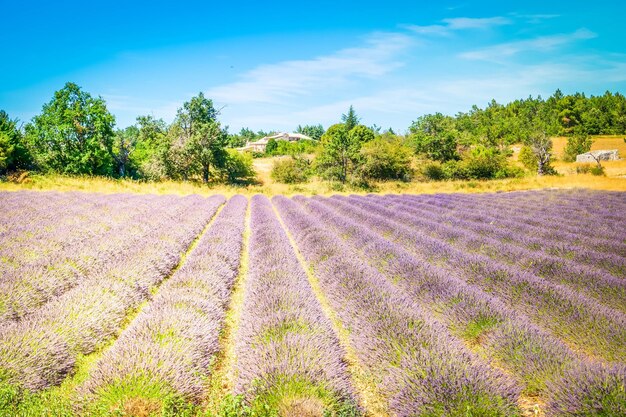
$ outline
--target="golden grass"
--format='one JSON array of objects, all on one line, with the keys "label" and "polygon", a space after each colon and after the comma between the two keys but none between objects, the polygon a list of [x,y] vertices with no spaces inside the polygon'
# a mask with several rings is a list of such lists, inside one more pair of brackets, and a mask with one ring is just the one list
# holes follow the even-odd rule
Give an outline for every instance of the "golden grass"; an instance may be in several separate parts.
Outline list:
[{"label": "golden grass", "polygon": [[111,179],[99,177],[72,177],[56,175],[34,175],[21,182],[0,182],[0,191],[38,190],[77,191],[105,193],[174,194],[182,195],[197,194],[206,196],[217,194],[222,194],[228,197],[237,194],[250,196],[256,194],[292,196],[297,194],[308,195],[355,194],[382,193],[410,193],[414,194],[495,192],[555,188],[569,189],[576,188],[584,188],[600,190],[626,191],[626,160],[604,162],[608,177],[600,177],[587,174],[575,174],[575,163],[555,162],[556,167],[563,176],[553,176],[539,177],[532,175],[520,178],[483,181],[439,181],[427,182],[415,181],[407,183],[396,181],[374,183],[370,189],[360,189],[348,187],[340,187],[324,181],[314,180],[307,184],[289,185],[270,182],[260,185],[254,185],[243,187],[220,185],[207,186],[199,183],[170,181],[156,182],[145,182],[121,179]]},{"label": "golden grass", "polygon": [[[592,150],[610,150],[617,149],[622,159],[617,161],[603,161],[602,164],[608,177],[622,177],[626,176],[626,142],[624,142],[624,135],[604,135],[595,137],[591,149]],[[559,173],[566,175],[575,175],[577,163],[573,162],[570,163],[562,161],[564,149],[567,141],[567,137],[558,137],[553,139],[555,156],[559,159],[553,164]]]}]

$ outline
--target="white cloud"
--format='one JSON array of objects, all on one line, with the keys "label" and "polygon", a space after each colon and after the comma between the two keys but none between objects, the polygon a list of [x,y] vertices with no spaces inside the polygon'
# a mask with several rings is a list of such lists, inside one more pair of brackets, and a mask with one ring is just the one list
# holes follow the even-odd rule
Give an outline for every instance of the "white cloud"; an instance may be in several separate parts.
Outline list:
[{"label": "white cloud", "polygon": [[205,93],[217,101],[229,104],[256,103],[278,103],[324,89],[336,89],[356,79],[368,79],[380,77],[403,65],[397,56],[415,42],[410,36],[397,33],[378,33],[370,36],[366,41],[364,46],[339,50],[335,53],[307,60],[286,61],[267,65],[262,65],[242,75],[240,80],[229,84],[213,87]]},{"label": "white cloud", "polygon": [[443,24],[428,25],[424,26],[416,25],[404,25],[403,27],[421,35],[432,35],[449,36],[455,31],[473,29],[483,30],[497,26],[508,25],[514,23],[510,19],[500,16],[484,18],[473,18],[463,17],[442,19]]},{"label": "white cloud", "polygon": [[473,60],[499,61],[505,57],[509,57],[527,51],[541,51],[539,52],[551,51],[557,47],[572,43],[579,40],[585,40],[597,37],[595,33],[583,28],[569,34],[562,34],[539,37],[532,39],[503,43],[476,50],[463,53],[459,56],[463,58]]},{"label": "white cloud", "polygon": [[500,17],[482,18],[467,18],[467,17],[443,19],[443,22],[447,24],[447,27],[453,30],[472,29],[485,29],[490,28],[496,26],[508,25],[513,23],[511,20],[504,17]]}]

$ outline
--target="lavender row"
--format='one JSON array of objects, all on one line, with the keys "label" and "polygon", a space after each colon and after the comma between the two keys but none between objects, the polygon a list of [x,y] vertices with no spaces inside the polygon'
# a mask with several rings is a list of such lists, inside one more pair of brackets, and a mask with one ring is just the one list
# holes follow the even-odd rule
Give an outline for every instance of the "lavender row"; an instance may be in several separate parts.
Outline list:
[{"label": "lavender row", "polygon": [[128,312],[150,297],[150,290],[164,279],[178,263],[182,254],[223,202],[225,198],[218,196],[207,199],[196,196],[184,197],[190,204],[184,210],[168,217],[167,227],[156,230],[146,237],[144,244],[130,257],[117,257],[109,268],[70,290],[19,322],[14,322],[0,328],[0,374],[10,382],[35,391],[60,383],[74,367],[77,355],[90,353],[116,335]]},{"label": "lavender row", "polygon": [[236,374],[235,393],[244,395],[250,405],[255,408],[255,402],[264,403],[274,411],[283,410],[282,414],[291,415],[298,412],[297,406],[289,403],[296,395],[312,403],[319,403],[326,413],[336,412],[344,404],[357,404],[344,359],[345,354],[308,281],[306,273],[300,264],[286,234],[276,216],[269,200],[265,196],[255,195],[251,203],[251,226],[249,270],[246,282],[242,314],[236,342]]},{"label": "lavender row", "polygon": [[432,263],[438,264],[449,273],[454,274],[468,283],[475,285],[501,299],[504,303],[528,316],[541,327],[547,329],[570,344],[584,351],[611,361],[624,361],[626,357],[623,347],[626,342],[626,320],[623,314],[600,305],[585,297],[561,286],[552,284],[527,272],[506,266],[498,265],[493,259],[477,254],[467,254],[445,243],[421,233],[417,233],[403,222],[395,220],[397,213],[389,210],[382,209],[376,205],[357,202],[348,203],[332,197],[323,201],[369,227],[413,253]]},{"label": "lavender row", "polygon": [[[72,244],[62,245],[59,250],[38,259],[32,263],[22,263],[16,268],[5,272],[0,282],[0,306],[0,324],[13,320],[20,319],[36,310],[52,298],[59,296],[76,285],[100,274],[114,264],[115,259],[121,256],[130,257],[136,250],[141,249],[144,239],[152,232],[166,227],[171,216],[186,210],[193,202],[174,197],[146,198],[135,207],[126,208],[127,215],[118,217],[109,227],[107,231]],[[69,240],[76,236],[77,231],[65,229],[57,234]],[[117,199],[111,196],[110,207],[117,209]]]},{"label": "lavender row", "polygon": [[283,197],[274,197],[274,202],[307,261],[312,265],[321,287],[340,320],[350,333],[350,340],[364,368],[374,377],[378,387],[389,403],[390,410],[396,415],[405,416],[439,412],[439,415],[469,412],[478,415],[509,416],[518,414],[516,403],[518,390],[508,377],[491,368],[450,335],[447,329],[373,269],[356,259],[351,249],[330,232],[319,219],[306,215],[297,204]]},{"label": "lavender row", "polygon": [[[366,202],[388,210],[397,212],[396,219],[401,221],[410,227],[421,233],[427,232],[431,237],[448,242],[452,246],[466,252],[483,254],[500,263],[504,263],[518,269],[530,272],[548,281],[570,287],[588,296],[595,298],[606,305],[626,313],[626,280],[613,276],[606,272],[584,265],[579,264],[566,259],[527,250],[511,244],[469,230],[465,221],[461,219],[456,220],[452,225],[447,222],[442,222],[436,214],[414,210],[402,204],[397,204],[394,200],[356,197],[352,197],[351,200]],[[626,259],[623,266],[626,272]],[[514,239],[514,233],[508,237]]]},{"label": "lavender row", "polygon": [[[113,221],[111,208],[120,206],[124,209],[131,208],[133,203],[138,203],[144,199],[127,195],[119,195],[113,199],[108,196],[79,193],[68,193],[66,194],[45,192],[33,193],[17,192],[19,193],[0,193],[0,202],[4,210],[0,218],[0,223],[4,227],[0,233],[0,245],[6,250],[15,247],[20,248],[40,244],[41,249],[48,250],[50,245],[55,246],[67,243],[68,232],[64,235],[57,231],[65,229],[72,230],[71,235],[76,238],[81,238],[83,234],[99,233],[106,229],[106,222]],[[11,260],[24,261],[24,256],[17,249],[17,254],[22,256]]]},{"label": "lavender row", "polygon": [[[615,227],[614,222],[604,222],[595,218],[589,217],[593,210],[581,210],[569,215],[576,222],[572,224],[567,222],[568,214],[564,213],[561,207],[550,208],[540,202],[530,206],[517,206],[503,207],[494,203],[486,197],[462,198],[454,196],[439,199],[433,206],[437,209],[443,207],[469,209],[478,209],[488,219],[500,221],[507,221],[513,224],[517,231],[521,233],[532,233],[547,238],[561,239],[605,251],[623,254],[626,253],[626,245],[623,227]],[[422,198],[415,196],[406,196],[407,201],[420,202]],[[449,202],[457,199],[460,200],[453,203]]]},{"label": "lavender row", "polygon": [[[568,397],[574,392],[581,397],[597,397],[606,391],[606,385],[615,386],[615,381],[626,377],[626,371],[623,367],[606,370],[601,364],[591,363],[577,356],[565,345],[532,324],[523,316],[503,305],[500,301],[438,268],[420,261],[396,244],[383,239],[360,224],[350,220],[315,200],[297,197],[293,198],[314,216],[322,219],[351,247],[356,248],[362,258],[376,268],[391,282],[396,284],[443,321],[454,334],[464,339],[484,356],[492,358],[497,365],[506,369],[521,382],[527,395],[540,395],[550,402],[547,407],[557,409],[567,406]],[[606,413],[619,411],[617,404],[606,404],[603,409]]]},{"label": "lavender row", "polygon": [[460,207],[445,213],[427,208],[422,208],[411,203],[408,199],[397,196],[389,196],[379,199],[387,204],[400,204],[403,212],[429,218],[442,224],[447,224],[453,227],[470,231],[482,236],[489,236],[500,241],[497,245],[519,246],[528,250],[540,253],[546,253],[548,259],[558,259],[569,264],[580,263],[593,267],[598,267],[626,278],[626,258],[617,254],[598,251],[582,245],[573,244],[567,241],[537,238],[533,235],[518,231],[513,223],[505,219],[496,222],[487,220],[483,209],[473,209],[465,207]]},{"label": "lavender row", "polygon": [[133,386],[137,392],[158,386],[162,395],[171,394],[191,403],[199,404],[202,399],[205,381],[219,347],[219,335],[222,328],[232,288],[240,267],[247,200],[244,196],[236,196],[231,198],[178,270],[160,288],[154,299],[149,303],[96,364],[88,380],[80,389],[83,405],[87,409],[105,404],[108,408],[124,405],[106,403],[116,397],[110,393]]},{"label": "lavender row", "polygon": [[[398,245],[385,239],[363,226],[316,200],[294,197],[295,201],[306,208],[313,216],[324,219],[325,223],[363,258],[381,273],[386,279],[399,287],[444,322],[453,334],[465,340],[477,349],[487,353],[498,360],[499,364],[507,369],[523,383],[526,393],[533,394],[544,389],[546,381],[558,376],[570,365],[577,362],[578,358],[567,346],[529,322],[526,317],[505,306],[501,301],[439,268],[413,255]],[[510,347],[517,344],[517,349],[513,352]]]},{"label": "lavender row", "polygon": [[[592,225],[585,220],[594,211],[590,209],[582,209],[569,214],[563,212],[563,208],[556,205],[550,206],[539,201],[531,205],[512,205],[505,206],[493,202],[490,198],[499,194],[489,194],[486,196],[464,196],[452,195],[440,196],[434,201],[430,201],[430,205],[437,209],[445,208],[456,209],[461,208],[481,210],[486,216],[501,220],[508,220],[521,228],[521,233],[525,230],[531,231],[544,235],[565,236],[565,238],[574,238],[576,243],[584,243],[593,246],[602,251],[613,251],[624,247],[623,235],[618,231],[614,230],[613,223],[599,221]],[[423,201],[421,196],[405,195],[406,199],[420,205]],[[547,225],[558,226],[558,230],[553,227],[546,227]],[[568,222],[568,216],[572,218],[574,222]]]}]

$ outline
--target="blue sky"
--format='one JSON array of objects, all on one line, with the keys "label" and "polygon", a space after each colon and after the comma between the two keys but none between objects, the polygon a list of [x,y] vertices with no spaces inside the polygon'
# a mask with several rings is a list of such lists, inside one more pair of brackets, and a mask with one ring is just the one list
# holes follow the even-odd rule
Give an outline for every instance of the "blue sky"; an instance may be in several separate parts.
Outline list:
[{"label": "blue sky", "polygon": [[449,114],[468,110],[473,103],[483,107],[492,97],[501,102],[540,94],[547,97],[559,87],[565,94],[578,91],[596,95],[609,91],[626,93],[626,32],[622,20],[626,13],[626,3],[614,1],[527,1],[518,3],[495,1],[423,2],[419,1],[215,2],[125,2],[121,1],[97,2],[71,1],[43,2],[0,0],[3,16],[0,35],[3,53],[0,62],[0,108],[23,121],[29,121],[65,82],[74,81],[91,94],[104,97],[120,128],[133,124],[136,116],[150,114],[171,122],[178,106],[202,90],[221,110],[220,120],[234,132],[243,127],[268,130],[292,130],[299,124],[334,124],[352,103],[366,125],[375,124],[402,132],[420,115],[439,111]]}]

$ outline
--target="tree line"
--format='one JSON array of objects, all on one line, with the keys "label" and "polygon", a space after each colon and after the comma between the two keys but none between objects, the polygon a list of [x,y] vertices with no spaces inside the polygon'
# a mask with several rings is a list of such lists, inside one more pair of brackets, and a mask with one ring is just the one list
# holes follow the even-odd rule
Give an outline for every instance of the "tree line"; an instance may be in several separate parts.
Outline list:
[{"label": "tree line", "polygon": [[[590,135],[626,133],[626,98],[619,93],[588,97],[580,93],[565,95],[558,90],[546,100],[540,97],[516,100],[504,105],[492,100],[484,109],[474,105],[469,111],[450,116],[438,113],[419,116],[404,135],[398,135],[390,129],[381,133],[380,127],[363,125],[352,106],[339,122],[325,130],[322,125],[298,126],[296,131],[310,136],[313,140],[299,142],[269,141],[265,155],[292,155],[276,163],[272,175],[278,182],[304,182],[313,175],[345,183],[381,179],[409,180],[416,172],[416,159],[424,176],[433,179],[501,178],[521,175],[520,169],[508,163],[512,144],[523,143],[520,160],[540,175],[552,173],[552,135],[568,136],[564,159],[573,160],[577,154],[588,151],[591,145]],[[23,126],[0,110],[0,173],[19,170],[136,178],[237,182],[253,182],[252,157],[257,155],[237,152],[235,148],[273,133],[242,128],[239,133],[232,134],[218,121],[219,113],[212,101],[200,93],[182,105],[171,124],[151,116],[138,116],[135,124],[124,129],[115,129],[115,117],[109,112],[103,99],[92,96],[73,83],[67,83],[42,109],[41,113]]]}]

